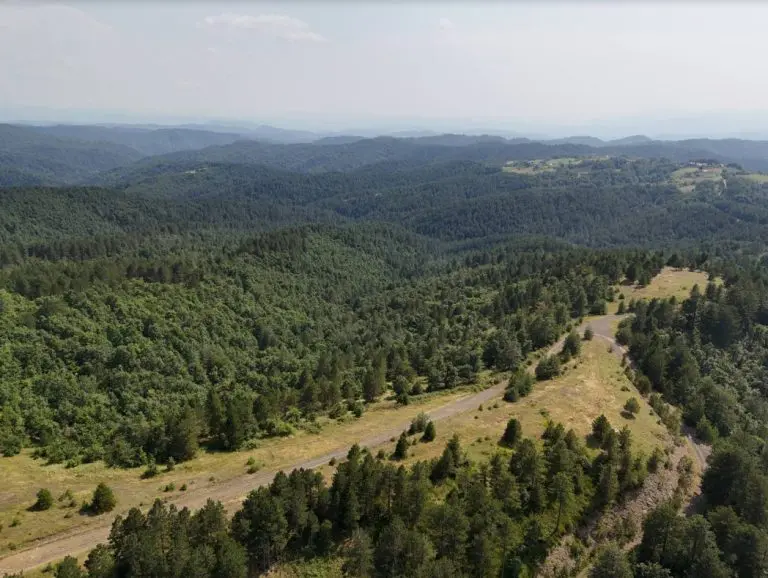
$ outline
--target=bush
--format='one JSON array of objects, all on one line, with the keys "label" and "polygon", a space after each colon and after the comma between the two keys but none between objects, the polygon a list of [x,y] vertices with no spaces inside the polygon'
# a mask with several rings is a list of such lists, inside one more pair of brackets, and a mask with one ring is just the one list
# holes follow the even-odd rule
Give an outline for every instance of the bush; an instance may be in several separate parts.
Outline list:
[{"label": "bush", "polygon": [[364,406],[362,402],[358,401],[357,401],[352,404],[352,405],[350,409],[356,418],[360,418],[363,414],[364,410]]},{"label": "bush", "polygon": [[35,503],[31,509],[34,511],[42,511],[50,509],[53,505],[54,500],[51,492],[47,489],[40,489],[37,494],[37,499]]},{"label": "bush", "polygon": [[99,483],[93,494],[92,500],[88,507],[89,512],[95,515],[98,515],[112,511],[116,505],[116,499],[111,488],[102,482],[103,483]]},{"label": "bush", "polygon": [[696,437],[703,442],[711,445],[715,440],[717,436],[717,431],[711,423],[706,417],[701,417],[701,418],[696,425]]},{"label": "bush", "polygon": [[519,392],[516,386],[509,386],[505,391],[503,399],[508,402],[514,403],[514,402],[518,401],[519,397],[520,397]]},{"label": "bush", "polygon": [[604,442],[609,433],[613,431],[613,429],[605,415],[603,413],[593,421],[592,428],[592,434],[595,440],[600,444]]},{"label": "bush", "polygon": [[587,326],[584,331],[584,335],[583,336],[584,340],[588,341],[592,340],[594,336],[594,332],[591,326]]},{"label": "bush", "polygon": [[414,417],[410,425],[408,432],[411,435],[424,432],[429,422],[429,418],[424,412],[420,412],[416,417]]},{"label": "bush", "polygon": [[81,570],[76,558],[67,555],[56,567],[54,574],[54,578],[85,578],[85,573]]},{"label": "bush", "polygon": [[392,458],[394,460],[404,460],[407,456],[408,442],[406,432],[403,432],[400,436],[397,442]]},{"label": "bush", "polygon": [[505,430],[502,436],[501,441],[502,445],[509,447],[513,447],[519,441],[521,434],[521,423],[515,418],[511,418],[508,422]]},{"label": "bush", "polygon": [[626,402],[624,406],[624,411],[633,416],[640,412],[640,405],[638,401],[635,397],[630,397]]},{"label": "bush", "polygon": [[581,350],[581,339],[576,331],[572,330],[567,336],[562,346],[561,355],[564,359],[569,359],[578,355]]},{"label": "bush", "polygon": [[560,364],[556,356],[544,356],[538,364],[535,370],[536,378],[539,380],[546,380],[551,379],[559,375],[560,371]]},{"label": "bush", "polygon": [[665,458],[664,453],[659,447],[655,447],[647,463],[647,469],[650,473],[654,473],[658,471],[659,465],[662,464]]},{"label": "bush", "polygon": [[429,421],[426,426],[423,434],[422,438],[421,438],[423,442],[430,442],[434,440],[436,436],[436,429],[433,421]]},{"label": "bush", "polygon": [[648,395],[651,391],[652,386],[650,381],[648,377],[642,374],[638,373],[635,379],[635,386],[641,395]]},{"label": "bush", "polygon": [[155,477],[159,474],[159,470],[156,464],[153,459],[150,463],[147,468],[143,473],[141,477],[144,479],[147,479]]}]

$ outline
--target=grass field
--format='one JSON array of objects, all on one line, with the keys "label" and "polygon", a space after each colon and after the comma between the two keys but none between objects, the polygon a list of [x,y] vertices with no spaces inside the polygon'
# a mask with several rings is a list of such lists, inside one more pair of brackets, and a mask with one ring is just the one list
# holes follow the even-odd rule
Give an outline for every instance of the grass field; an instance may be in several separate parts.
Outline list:
[{"label": "grass field", "polygon": [[[623,293],[627,305],[631,299],[639,299],[668,298],[674,295],[679,301],[688,297],[693,286],[697,284],[703,292],[708,282],[708,275],[700,271],[690,271],[686,269],[675,269],[667,267],[662,270],[660,274],[653,278],[650,284],[644,287],[636,285],[622,285],[617,288],[619,293]],[[618,307],[618,300],[608,304],[608,313],[615,313]]]},{"label": "grass field", "polygon": [[758,173],[746,173],[748,174],[739,175],[745,178],[761,184],[768,183],[768,174]]},{"label": "grass field", "polygon": [[[446,419],[437,425],[437,439],[430,444],[419,443],[413,446],[410,461],[432,458],[440,454],[448,440],[454,433],[458,434],[469,457],[477,460],[486,458],[499,449],[498,441],[509,419],[514,417],[521,421],[523,435],[539,437],[543,432],[549,419],[562,423],[586,438],[591,430],[592,420],[604,413],[615,428],[630,426],[637,448],[649,454],[655,447],[669,442],[669,434],[625,375],[616,355],[610,352],[605,341],[596,339],[584,344],[579,359],[569,364],[563,375],[551,381],[537,382],[531,394],[515,403],[508,403],[499,398],[480,409]],[[622,417],[622,409],[627,399],[634,396],[639,400],[642,409],[633,420]]]},{"label": "grass field", "polygon": [[696,167],[687,167],[681,168],[673,172],[671,176],[671,180],[681,192],[689,193],[694,191],[697,184],[707,181],[710,181],[717,184],[721,184],[723,180],[722,174],[723,170],[722,166],[706,167],[702,168]]},{"label": "grass field", "polygon": [[[103,481],[112,487],[118,499],[118,511],[126,511],[132,507],[151,504],[155,499],[179,494],[184,483],[190,489],[204,487],[244,474],[248,469],[246,463],[251,457],[261,469],[280,469],[352,444],[377,432],[386,431],[401,422],[406,422],[421,411],[428,411],[466,395],[470,392],[466,389],[444,393],[428,394],[412,399],[412,403],[406,407],[396,406],[393,401],[381,401],[369,408],[360,419],[352,419],[343,423],[329,420],[318,420],[322,425],[317,434],[302,431],[285,438],[262,440],[253,450],[230,453],[201,452],[197,458],[176,466],[174,470],[149,479],[140,479],[144,469],[109,469],[101,462],[69,468],[59,465],[44,466],[42,461],[33,459],[29,450],[11,458],[0,458],[3,480],[0,492],[0,555],[33,540],[76,527],[86,527],[101,520],[78,514],[80,504],[89,499],[96,485]],[[49,488],[56,499],[68,489],[75,495],[76,507],[67,507],[67,502],[56,502],[52,509],[42,512],[31,512],[27,510],[35,501],[35,494],[41,488]],[[163,491],[168,484],[174,484],[174,491]]]},{"label": "grass field", "polygon": [[504,166],[503,171],[521,174],[529,174],[529,175],[555,171],[557,168],[572,166],[577,166],[585,159],[573,157],[561,157],[563,158],[545,159],[540,159],[529,161],[510,161]]}]

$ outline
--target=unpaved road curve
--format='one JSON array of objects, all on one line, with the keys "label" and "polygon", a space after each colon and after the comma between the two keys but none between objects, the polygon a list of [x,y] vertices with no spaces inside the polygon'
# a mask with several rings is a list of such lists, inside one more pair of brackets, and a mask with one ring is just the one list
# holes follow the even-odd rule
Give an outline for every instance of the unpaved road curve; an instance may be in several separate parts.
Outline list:
[{"label": "unpaved road curve", "polygon": [[[24,572],[49,563],[53,563],[68,555],[77,555],[88,551],[98,544],[107,541],[115,515],[105,516],[95,525],[50,536],[31,543],[23,550],[15,552],[0,560],[0,575]],[[271,482],[277,470],[250,475],[246,474],[205,487],[190,490],[183,494],[167,500],[180,508],[185,507],[195,509],[202,507],[208,499],[222,502],[230,511],[238,507],[244,497],[254,488]],[[428,412],[432,420],[441,420],[468,411],[501,395],[505,386],[503,382],[479,392],[459,399]],[[588,324],[592,326],[595,335],[613,344],[618,355],[623,355],[623,349],[616,344],[612,336],[611,326],[621,316],[605,315],[582,325],[581,330]],[[411,425],[410,421],[401,423],[395,422],[389,430],[359,440],[359,445],[371,448],[387,443],[392,437],[397,436]],[[348,452],[348,445],[300,463],[289,464],[280,469],[289,470],[300,468],[311,469],[325,464],[333,458],[343,458]],[[563,338],[550,348],[550,353],[558,351],[562,344]]]}]

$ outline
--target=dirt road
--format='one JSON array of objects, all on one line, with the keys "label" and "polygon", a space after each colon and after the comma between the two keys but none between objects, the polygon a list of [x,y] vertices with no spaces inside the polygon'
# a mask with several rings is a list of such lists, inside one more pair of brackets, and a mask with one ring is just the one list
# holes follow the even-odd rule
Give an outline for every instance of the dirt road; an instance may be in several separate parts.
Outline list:
[{"label": "dirt road", "polygon": [[[68,555],[77,555],[88,551],[99,543],[106,542],[115,516],[109,514],[97,525],[92,525],[87,528],[54,535],[32,543],[23,550],[12,553],[0,560],[0,575],[28,571],[36,567],[57,561]],[[181,508],[196,509],[202,507],[209,499],[222,502],[230,511],[236,509],[244,498],[253,488],[270,483],[277,470],[260,472],[254,475],[242,475],[207,487],[191,490],[167,501]],[[469,410],[476,409],[481,404],[501,395],[505,387],[505,383],[498,383],[490,388],[471,394],[428,412],[432,420],[441,420]],[[387,443],[409,427],[410,421],[399,423],[395,421],[390,429],[360,440],[359,445],[371,448]],[[306,461],[289,465],[283,469],[287,471],[298,468],[314,468],[327,463],[333,458],[339,459],[346,456],[349,447],[345,446]]]},{"label": "dirt road", "polygon": [[[88,551],[98,544],[107,540],[114,516],[106,516],[96,525],[51,536],[32,543],[23,550],[15,552],[0,560],[0,576],[6,573],[16,573],[57,561],[68,555],[77,555]],[[202,507],[209,499],[222,502],[229,510],[235,509],[253,488],[270,483],[277,470],[261,472],[254,475],[243,475],[206,487],[191,490],[167,501],[181,508],[196,509]],[[490,388],[454,401],[428,413],[433,420],[441,420],[468,411],[501,395],[505,387],[505,383],[498,383]],[[623,355],[623,349],[616,344],[612,336],[611,325],[621,317],[614,315],[607,315],[589,322],[596,336],[613,344],[618,355]],[[359,445],[371,448],[387,443],[393,437],[397,436],[411,425],[410,421],[401,423],[395,422],[389,430],[359,440]],[[287,465],[284,470],[300,468],[314,468],[327,463],[333,458],[339,459],[347,455],[349,447],[345,446],[303,462]],[[563,338],[550,349],[550,353],[558,351],[562,344]],[[586,327],[586,323],[581,326],[581,332]]]}]

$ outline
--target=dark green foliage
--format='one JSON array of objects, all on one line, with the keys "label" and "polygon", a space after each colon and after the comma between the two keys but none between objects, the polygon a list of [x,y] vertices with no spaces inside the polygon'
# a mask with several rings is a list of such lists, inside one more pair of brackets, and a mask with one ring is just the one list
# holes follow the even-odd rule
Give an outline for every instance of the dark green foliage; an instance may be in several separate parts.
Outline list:
[{"label": "dark green foliage", "polygon": [[435,440],[436,434],[436,428],[433,421],[429,421],[425,427],[423,435],[421,439],[424,442],[430,442]]},{"label": "dark green foliage", "polygon": [[638,549],[638,562],[654,563],[669,569],[674,576],[681,576],[694,570],[700,575],[726,578],[730,574],[725,564],[721,561],[715,535],[709,522],[701,516],[697,515],[687,518],[678,515],[674,504],[664,503],[649,514],[643,525],[643,539]]},{"label": "dark green foliage", "polygon": [[626,402],[623,408],[625,412],[631,416],[635,415],[640,412],[641,407],[639,401],[634,397],[630,397]]},{"label": "dark green foliage", "polygon": [[39,490],[36,497],[36,501],[31,508],[34,511],[42,511],[50,509],[53,505],[54,501],[52,493],[47,489],[44,488]]},{"label": "dark green foliage", "polygon": [[560,362],[557,356],[553,355],[548,356],[544,356],[537,365],[535,370],[536,378],[539,380],[547,380],[552,379],[560,374]]},{"label": "dark green foliage", "polygon": [[560,354],[563,359],[569,359],[578,355],[581,350],[581,339],[576,331],[572,330],[566,337]]},{"label": "dark green foliage", "polygon": [[625,554],[619,546],[613,542],[603,547],[594,565],[589,573],[589,578],[633,578],[633,572]]},{"label": "dark green foliage", "polygon": [[520,422],[515,418],[510,418],[501,439],[501,443],[509,447],[514,447],[520,438],[521,436],[522,430]]},{"label": "dark green foliage", "polygon": [[598,444],[603,445],[605,442],[609,434],[613,432],[613,429],[605,415],[603,413],[593,421],[592,428],[592,436]]},{"label": "dark green foliage", "polygon": [[[288,435],[322,412],[340,419],[348,411],[361,416],[364,398],[373,399],[386,393],[387,382],[412,397],[424,381],[432,391],[476,382],[491,328],[523,356],[553,343],[570,321],[571,293],[583,288],[588,300],[600,297],[630,259],[647,259],[645,252],[598,252],[563,248],[541,255],[538,242],[499,258],[492,253],[467,253],[467,263],[439,256],[417,239],[391,227],[368,225],[357,227],[302,227],[249,236],[235,243],[217,238],[172,237],[154,247],[154,240],[137,253],[111,260],[102,258],[21,265],[0,272],[5,311],[0,317],[0,338],[10,346],[3,351],[0,391],[9,400],[0,419],[0,448],[10,455],[31,444],[49,462],[105,460],[109,465],[127,467],[183,461],[195,455],[198,445],[232,451],[255,437]],[[531,377],[519,366],[509,383],[521,398],[531,389]]]},{"label": "dark green foliage", "polygon": [[717,432],[709,421],[706,416],[702,416],[696,425],[696,435],[702,442],[710,444],[714,442],[717,437]]},{"label": "dark green foliage", "polygon": [[504,401],[513,402],[517,401],[520,397],[524,397],[528,395],[532,389],[534,382],[533,376],[524,368],[520,368],[510,377],[504,396]]},{"label": "dark green foliage", "polygon": [[[587,326],[584,331],[584,335],[583,336],[584,340],[588,341],[592,340],[594,336],[594,332],[591,326]],[[619,308],[622,304],[620,303]]]},{"label": "dark green foliage", "polygon": [[402,432],[399,437],[394,451],[392,455],[392,459],[397,460],[401,460],[406,459],[409,445],[407,436],[406,432]]},{"label": "dark green foliage", "polygon": [[[110,578],[144,575],[242,578],[267,572],[278,563],[341,553],[346,576],[498,576],[504,567],[515,575],[533,575],[565,528],[590,514],[595,493],[587,479],[596,464],[610,459],[605,451],[593,460],[572,431],[566,432],[561,424],[549,424],[541,453],[533,439],[520,440],[509,463],[500,453],[482,465],[467,462],[456,435],[449,441],[440,460],[416,463],[409,469],[375,457],[354,445],[337,468],[329,487],[321,473],[303,469],[276,475],[270,485],[253,490],[229,523],[222,504],[209,502],[195,514],[157,501],[146,514],[135,508],[114,522],[108,543],[93,549],[85,563],[89,578]],[[622,447],[629,449],[630,441],[626,438]]]},{"label": "dark green foliage", "polygon": [[115,508],[117,501],[111,488],[103,483],[99,483],[93,494],[92,499],[88,507],[89,514],[98,515],[112,511]]},{"label": "dark green foliage", "polygon": [[79,565],[76,559],[70,556],[66,556],[62,561],[56,565],[54,572],[54,578],[85,578],[85,574]]},{"label": "dark green foliage", "polygon": [[428,416],[424,412],[420,412],[417,416],[413,418],[409,427],[408,433],[411,435],[424,432],[427,426],[430,422]]}]

